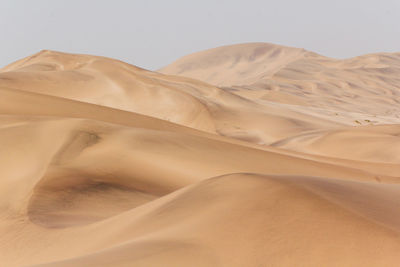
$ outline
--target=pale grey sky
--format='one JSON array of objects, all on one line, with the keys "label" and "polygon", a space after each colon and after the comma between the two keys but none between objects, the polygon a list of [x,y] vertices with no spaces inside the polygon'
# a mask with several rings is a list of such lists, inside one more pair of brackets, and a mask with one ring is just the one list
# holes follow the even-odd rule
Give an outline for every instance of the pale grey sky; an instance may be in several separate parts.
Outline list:
[{"label": "pale grey sky", "polygon": [[196,1],[180,0],[18,0],[0,0],[0,67],[43,49],[77,53],[83,53],[113,57],[149,69],[157,69],[184,55],[201,50],[228,44],[251,42],[268,42],[303,48],[328,56],[341,58],[350,57],[373,52],[400,52],[400,0],[228,0],[202,0]]}]

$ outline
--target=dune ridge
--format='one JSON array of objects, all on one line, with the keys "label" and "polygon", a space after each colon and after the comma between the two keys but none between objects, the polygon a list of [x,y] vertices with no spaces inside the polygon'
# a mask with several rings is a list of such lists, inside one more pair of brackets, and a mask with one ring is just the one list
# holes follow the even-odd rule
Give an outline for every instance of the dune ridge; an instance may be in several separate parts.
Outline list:
[{"label": "dune ridge", "polygon": [[305,266],[395,266],[400,260],[400,217],[396,214],[400,203],[399,130],[397,113],[400,58],[398,53],[367,55],[345,60],[335,60],[301,49],[261,43],[251,43],[217,48],[189,55],[154,73],[110,58],[45,50],[0,69],[0,266]]}]

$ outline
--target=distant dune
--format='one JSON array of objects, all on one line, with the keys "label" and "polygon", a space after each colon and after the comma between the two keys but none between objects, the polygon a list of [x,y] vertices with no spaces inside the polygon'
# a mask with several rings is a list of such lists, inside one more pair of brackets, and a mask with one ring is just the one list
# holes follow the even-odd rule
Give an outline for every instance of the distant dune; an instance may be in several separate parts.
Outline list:
[{"label": "distant dune", "polygon": [[265,43],[250,43],[248,44],[243,44],[220,47],[188,55],[165,67],[160,70],[161,73],[184,76],[208,82],[219,86],[248,85],[258,81],[263,78],[268,78],[290,63],[304,57],[305,55],[312,54],[302,49],[294,48]]},{"label": "distant dune", "polygon": [[237,94],[247,98],[263,102],[268,101],[304,106],[309,107],[321,108],[327,111],[341,111],[361,113],[375,116],[399,117],[400,108],[400,53],[388,53],[372,54],[344,60],[338,60],[325,57],[300,49],[284,47],[271,44],[255,43],[216,48],[184,57],[160,70],[163,73],[188,77],[201,80],[218,86],[227,87]]},{"label": "distant dune", "polygon": [[396,266],[400,260],[400,217],[397,210],[400,205],[400,117],[400,54],[381,53],[344,60],[331,59],[300,49],[261,43],[253,43],[216,48],[186,56],[154,73],[113,59],[87,55],[77,55],[45,50],[0,69],[0,239],[0,266],[305,266]]}]

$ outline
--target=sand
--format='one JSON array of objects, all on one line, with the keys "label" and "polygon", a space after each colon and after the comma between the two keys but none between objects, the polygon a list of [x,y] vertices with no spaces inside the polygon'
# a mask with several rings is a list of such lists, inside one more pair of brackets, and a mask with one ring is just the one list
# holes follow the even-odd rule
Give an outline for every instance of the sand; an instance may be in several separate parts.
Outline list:
[{"label": "sand", "polygon": [[217,48],[185,56],[155,73],[113,59],[87,55],[77,55],[45,50],[0,69],[0,258],[0,266],[344,266],[396,266],[400,260],[400,218],[397,211],[400,206],[400,159],[399,94],[400,54],[381,53],[342,60],[330,59],[305,50],[262,43],[251,43]]}]

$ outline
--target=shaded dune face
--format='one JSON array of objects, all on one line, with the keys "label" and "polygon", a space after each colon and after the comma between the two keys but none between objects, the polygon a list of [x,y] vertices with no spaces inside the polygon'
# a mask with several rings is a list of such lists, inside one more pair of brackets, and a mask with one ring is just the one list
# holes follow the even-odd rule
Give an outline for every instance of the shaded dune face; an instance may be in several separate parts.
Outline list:
[{"label": "shaded dune face", "polygon": [[[72,129],[68,138],[53,157],[45,173],[35,185],[27,206],[27,215],[32,222],[43,227],[54,228],[61,228],[89,224],[112,216],[141,205],[172,191],[166,183],[148,180],[138,171],[142,166],[131,160],[121,161],[117,164],[112,163],[114,157],[120,157],[120,155],[101,143],[106,140],[115,139],[114,135],[125,130],[114,126],[87,121],[82,122],[78,121]],[[115,168],[130,168],[127,172],[115,171]],[[85,164],[81,164],[80,160],[82,157],[87,159]],[[125,149],[120,146],[121,152]],[[123,135],[118,137],[124,139]],[[97,167],[97,163],[102,165]]]},{"label": "shaded dune face", "polygon": [[[246,265],[255,266],[271,262],[278,262],[284,266],[290,266],[299,262],[306,262],[310,266],[318,266],[327,262],[332,266],[357,264],[378,265],[397,261],[398,257],[395,251],[399,248],[398,233],[390,227],[398,226],[397,217],[385,216],[393,203],[398,203],[398,187],[391,188],[371,183],[363,183],[314,177],[286,176],[269,176],[247,173],[239,173],[210,178],[155,201],[150,205],[144,205],[146,221],[135,220],[135,211],[129,212],[103,223],[100,228],[115,224],[122,228],[129,227],[141,229],[136,235],[145,235],[157,229],[160,234],[144,239],[140,238],[106,250],[102,252],[38,266],[91,266],[95,264],[106,266],[113,264],[124,266],[132,262],[145,266],[155,266],[165,261],[168,266],[183,266],[190,263],[196,266],[232,265],[239,266]],[[165,238],[173,238],[178,231],[182,238],[193,242],[172,242],[165,246]],[[212,243],[213,250],[207,250],[199,240],[207,240]],[[370,203],[380,205],[375,213],[371,213]],[[377,244],[383,245],[386,249],[378,249]],[[307,249],[298,248],[307,244]],[[146,253],[151,253],[152,257],[147,257]],[[233,253],[242,257],[232,257]],[[181,253],[186,250],[190,255]],[[368,257],[371,252],[375,257]],[[203,202],[206,197],[207,205]],[[146,252],[140,248],[147,248]]]},{"label": "shaded dune face", "polygon": [[[214,143],[213,147],[217,148],[219,152],[213,158],[217,160],[224,156],[223,151],[230,151],[236,155],[229,162],[216,165],[211,158],[206,158],[208,151],[207,146],[211,145],[212,141],[182,136],[178,138],[181,142],[176,142],[175,136],[150,131],[121,129],[112,125],[104,125],[88,121],[78,122],[74,126],[69,137],[54,156],[46,172],[33,189],[27,208],[27,213],[31,221],[38,225],[51,228],[60,228],[87,224],[102,220],[138,206],[155,199],[185,185],[185,183],[162,183],[157,177],[157,172],[152,174],[149,170],[144,173],[140,169],[144,168],[143,164],[134,160],[136,152],[130,150],[145,151],[146,154],[139,154],[141,158],[148,157],[156,161],[157,153],[170,150],[169,155],[175,157],[174,165],[180,162],[186,167],[199,169],[203,166],[213,166],[211,170],[204,172],[210,175],[218,173],[218,168],[230,169],[229,165],[241,159],[241,155],[247,154],[249,158],[232,170],[272,170],[262,159],[263,155],[255,156],[248,152],[227,144]],[[177,169],[170,171],[171,175],[185,175],[186,170],[182,173]],[[188,157],[198,164],[189,167],[187,161]],[[318,171],[306,169],[298,172],[311,174]],[[151,166],[160,168],[163,163],[159,164],[152,162]],[[115,158],[120,158],[118,164],[114,163]],[[127,172],[115,169],[128,168]],[[319,172],[330,176],[329,171]],[[125,141],[115,143],[118,138]],[[149,179],[149,175],[154,177],[153,181]],[[274,172],[286,172],[278,169]],[[84,166],[79,162],[85,162]]]},{"label": "shaded dune face", "polygon": [[112,59],[86,55],[76,55],[46,50],[11,64],[0,70],[0,266],[11,266],[237,266],[397,266],[400,259],[400,218],[397,214],[400,206],[399,128],[397,114],[400,59],[398,54],[381,53],[344,60],[334,60],[300,49],[262,43],[253,43],[216,48],[187,56],[155,73]]},{"label": "shaded dune face", "polygon": [[52,165],[54,165],[36,185],[30,198],[27,209],[27,215],[32,222],[38,225],[46,227],[68,227],[86,224],[101,220],[130,209],[152,200],[158,196],[153,192],[149,192],[141,191],[140,188],[135,188],[134,183],[118,183],[117,179],[111,175],[88,175],[84,170],[64,168],[62,166],[80,155],[84,150],[101,142],[101,137],[94,132],[82,132],[75,132],[71,139],[64,145],[54,158]]},{"label": "shaded dune face", "polygon": [[87,176],[81,177],[68,176],[66,177],[54,177],[56,185],[53,185],[52,182],[42,183],[35,188],[29,203],[27,213],[31,222],[44,227],[66,227],[82,225],[95,222],[112,216],[119,213],[133,208],[149,201],[155,198],[153,195],[141,192],[122,185],[115,185],[110,182],[99,182],[91,180]]}]

